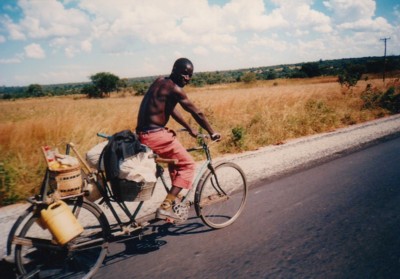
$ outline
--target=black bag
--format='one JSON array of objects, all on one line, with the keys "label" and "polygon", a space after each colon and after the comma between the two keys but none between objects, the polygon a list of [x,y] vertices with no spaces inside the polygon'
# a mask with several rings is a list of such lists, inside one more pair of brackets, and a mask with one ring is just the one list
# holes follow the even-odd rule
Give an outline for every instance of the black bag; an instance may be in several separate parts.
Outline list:
[{"label": "black bag", "polygon": [[136,134],[129,130],[124,130],[115,134],[110,138],[108,143],[105,147],[101,156],[104,158],[104,166],[107,179],[112,183],[118,179],[119,171],[119,163],[120,161],[137,154],[140,152],[146,152],[146,147],[141,144]]}]

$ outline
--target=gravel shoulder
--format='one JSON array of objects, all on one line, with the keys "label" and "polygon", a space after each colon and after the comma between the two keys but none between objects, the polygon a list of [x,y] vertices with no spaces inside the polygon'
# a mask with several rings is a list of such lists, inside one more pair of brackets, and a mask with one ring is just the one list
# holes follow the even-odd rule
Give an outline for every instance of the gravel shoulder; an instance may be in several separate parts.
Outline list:
[{"label": "gravel shoulder", "polygon": [[[310,136],[291,140],[281,145],[264,147],[254,151],[231,155],[224,156],[215,160],[226,160],[235,162],[242,168],[246,175],[250,186],[254,186],[261,181],[271,180],[302,168],[318,164],[323,162],[366,147],[382,140],[400,135],[400,115],[392,116],[352,126],[327,133]],[[0,208],[0,221],[1,225],[0,230],[1,235],[0,242],[0,253],[2,259],[6,254],[6,243],[8,234],[12,226],[19,214],[23,212],[30,204],[25,203],[21,203]],[[161,185],[157,185],[156,190],[152,198],[143,209],[143,214],[148,213],[156,208],[161,202],[165,195],[165,191]]]}]

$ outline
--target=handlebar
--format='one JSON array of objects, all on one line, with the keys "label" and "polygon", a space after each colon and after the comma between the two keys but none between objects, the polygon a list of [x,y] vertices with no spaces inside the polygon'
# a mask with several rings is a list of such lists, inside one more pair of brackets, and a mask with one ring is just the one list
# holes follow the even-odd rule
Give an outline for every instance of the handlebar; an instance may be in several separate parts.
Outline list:
[{"label": "handlebar", "polygon": [[108,135],[104,133],[97,133],[97,136],[100,137],[107,139],[109,139],[113,136]]},{"label": "handlebar", "polygon": [[[201,139],[210,139],[211,141],[211,137],[209,135],[200,133],[196,135],[196,138]],[[182,128],[175,131],[179,132],[187,132],[189,131],[185,128]],[[220,140],[218,139],[216,140],[212,140],[212,142],[216,142]]]}]

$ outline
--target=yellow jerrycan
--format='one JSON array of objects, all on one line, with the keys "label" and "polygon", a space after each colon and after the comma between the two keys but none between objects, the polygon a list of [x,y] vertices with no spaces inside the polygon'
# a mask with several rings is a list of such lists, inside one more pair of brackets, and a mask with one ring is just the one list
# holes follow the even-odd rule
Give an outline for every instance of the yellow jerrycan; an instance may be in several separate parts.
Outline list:
[{"label": "yellow jerrycan", "polygon": [[63,245],[75,237],[82,233],[84,229],[73,214],[71,210],[66,203],[60,200],[52,204],[46,209],[41,210],[41,218],[45,226],[48,228],[59,244]]}]

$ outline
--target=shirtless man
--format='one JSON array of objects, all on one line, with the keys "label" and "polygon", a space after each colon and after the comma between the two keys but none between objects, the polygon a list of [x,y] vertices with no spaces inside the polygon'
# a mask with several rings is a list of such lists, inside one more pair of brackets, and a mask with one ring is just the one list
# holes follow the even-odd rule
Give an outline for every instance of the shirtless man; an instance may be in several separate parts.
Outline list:
[{"label": "shirtless man", "polygon": [[189,189],[191,188],[195,170],[195,162],[191,156],[176,138],[174,132],[165,128],[170,116],[186,129],[195,138],[197,133],[184,119],[176,107],[177,103],[185,110],[190,113],[197,123],[208,132],[212,140],[220,140],[220,134],[215,132],[210,125],[204,114],[189,100],[182,88],[189,83],[193,73],[193,65],[191,61],[185,58],[181,58],[175,61],[172,71],[169,77],[160,77],[155,80],[143,98],[139,111],[136,131],[142,144],[146,145],[162,158],[178,159],[178,163],[173,165],[169,165],[169,171],[172,183],[172,187],[164,201],[158,209],[156,217],[160,219],[172,218],[173,220],[180,219],[173,210],[173,205],[176,198],[182,189]]}]

